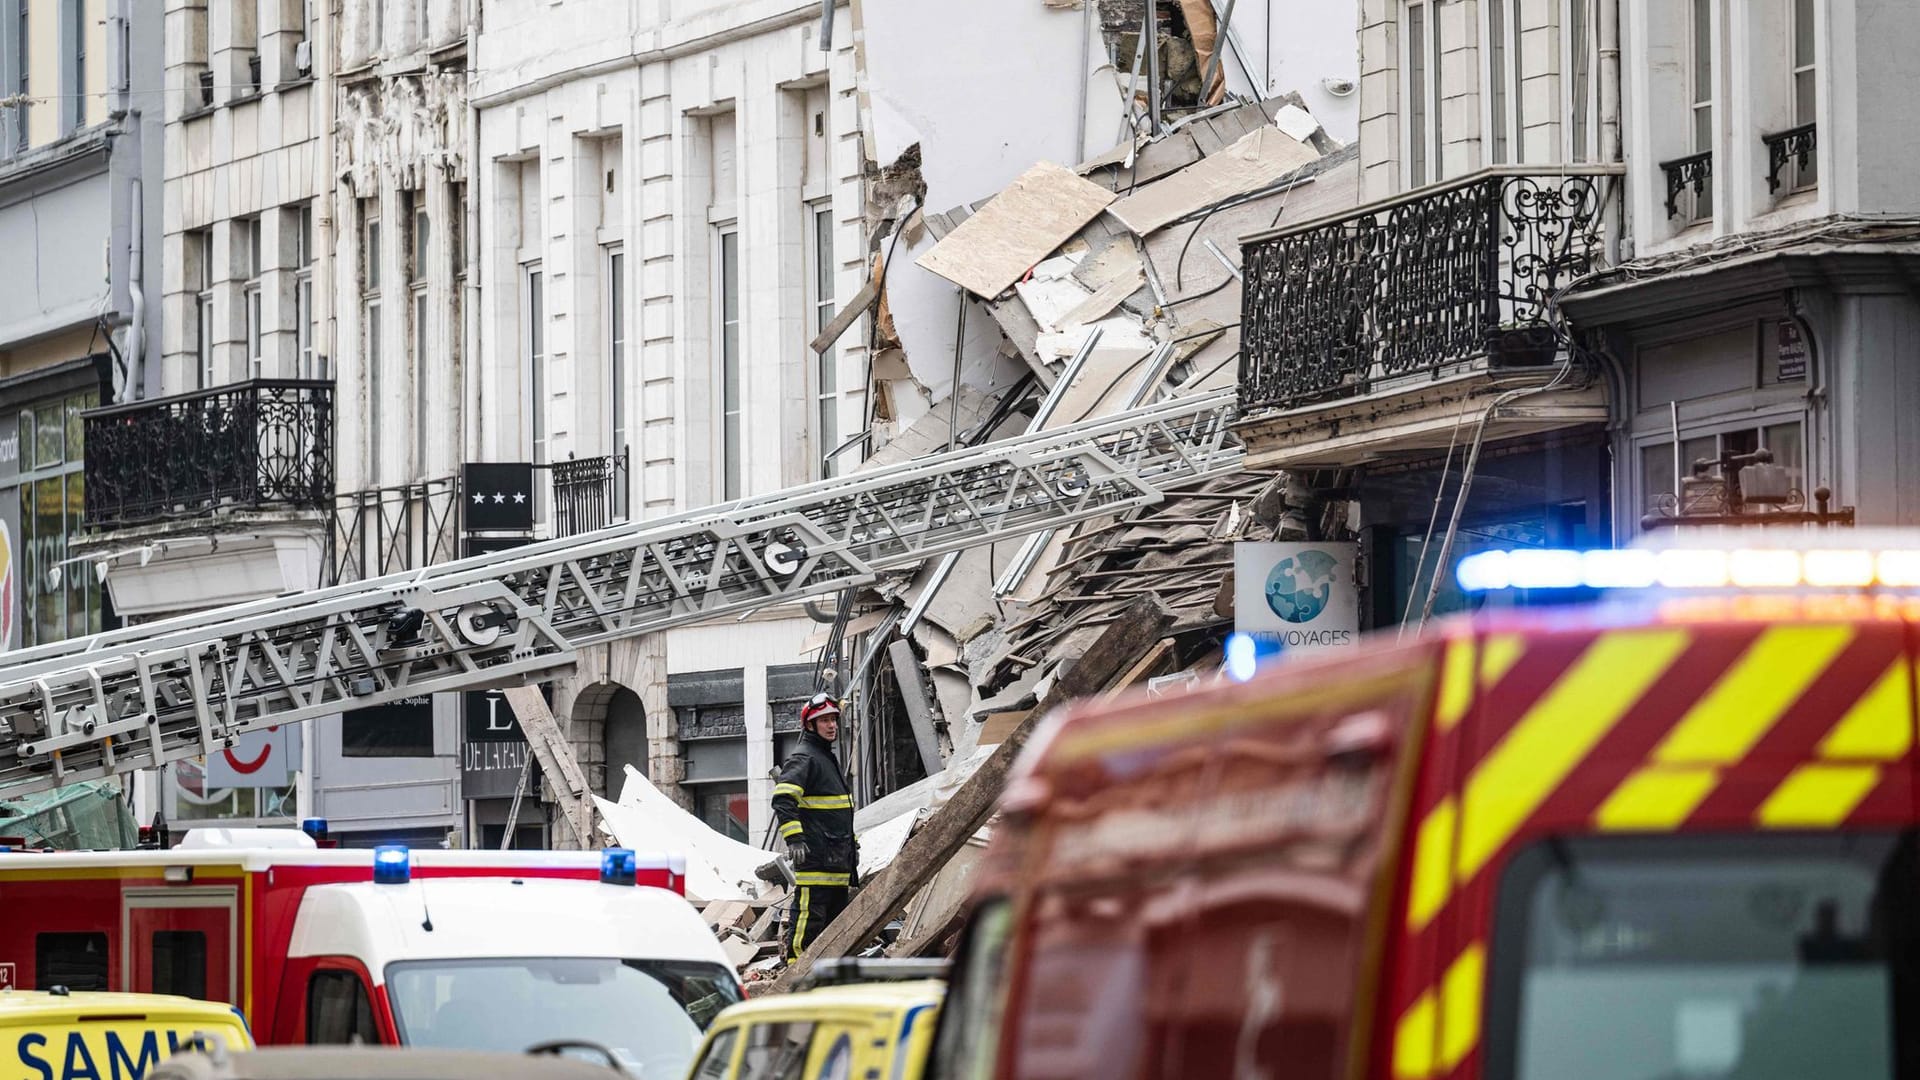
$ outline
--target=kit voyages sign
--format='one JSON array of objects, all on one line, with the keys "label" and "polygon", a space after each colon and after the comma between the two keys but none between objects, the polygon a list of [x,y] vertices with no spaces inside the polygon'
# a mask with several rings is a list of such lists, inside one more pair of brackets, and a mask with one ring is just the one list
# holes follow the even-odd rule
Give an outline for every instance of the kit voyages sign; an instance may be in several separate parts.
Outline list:
[{"label": "kit voyages sign", "polygon": [[1359,634],[1359,606],[1356,576],[1357,544],[1329,542],[1243,542],[1235,544],[1234,616],[1236,629],[1271,647],[1282,650],[1335,648],[1355,644]]}]

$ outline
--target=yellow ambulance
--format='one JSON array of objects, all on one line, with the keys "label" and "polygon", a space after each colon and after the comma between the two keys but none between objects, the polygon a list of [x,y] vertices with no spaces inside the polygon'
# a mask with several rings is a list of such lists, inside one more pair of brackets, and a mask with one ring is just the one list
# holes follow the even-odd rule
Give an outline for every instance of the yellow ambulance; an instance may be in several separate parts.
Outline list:
[{"label": "yellow ambulance", "polygon": [[27,1080],[142,1080],[164,1058],[184,1046],[215,1040],[230,1049],[251,1049],[253,1042],[242,1014],[229,1005],[167,995],[65,991],[57,988],[49,991],[0,990],[0,1074]]}]

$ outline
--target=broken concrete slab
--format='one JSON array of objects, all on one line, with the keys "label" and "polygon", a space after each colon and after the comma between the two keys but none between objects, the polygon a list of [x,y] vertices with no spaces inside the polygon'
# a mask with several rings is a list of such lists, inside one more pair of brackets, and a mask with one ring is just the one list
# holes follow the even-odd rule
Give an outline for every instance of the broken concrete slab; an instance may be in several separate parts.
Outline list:
[{"label": "broken concrete slab", "polygon": [[1295,140],[1277,128],[1269,126],[1250,133],[1231,146],[1113,203],[1106,210],[1138,235],[1146,236],[1185,216],[1209,208],[1235,196],[1248,194],[1268,187],[1320,156],[1316,150]]},{"label": "broken concrete slab", "polygon": [[1044,162],[1032,168],[946,236],[916,262],[920,266],[984,298],[994,298],[1067,241],[1112,202],[1115,194],[1057,165]]}]

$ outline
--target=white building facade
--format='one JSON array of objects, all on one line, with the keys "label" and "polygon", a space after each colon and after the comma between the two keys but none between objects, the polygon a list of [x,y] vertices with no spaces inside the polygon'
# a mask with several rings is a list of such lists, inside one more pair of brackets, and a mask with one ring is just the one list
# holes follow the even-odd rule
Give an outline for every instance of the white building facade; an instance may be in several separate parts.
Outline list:
[{"label": "white building facade", "polygon": [[[690,4],[653,0],[490,0],[477,39],[472,101],[479,121],[472,173],[479,300],[466,389],[467,451],[473,461],[552,463],[602,457],[618,458],[614,511],[636,522],[818,479],[861,451],[832,452],[866,427],[866,359],[856,332],[819,357],[808,344],[865,280],[862,167],[849,10],[837,7],[824,49],[821,5],[783,0]],[[555,685],[554,703],[594,784],[616,795],[627,764],[683,797],[712,826],[758,842],[768,827],[772,771],[813,680],[803,644],[815,625],[800,610],[787,608],[589,650],[576,675]],[[544,536],[562,529],[550,506],[536,508]]]}]

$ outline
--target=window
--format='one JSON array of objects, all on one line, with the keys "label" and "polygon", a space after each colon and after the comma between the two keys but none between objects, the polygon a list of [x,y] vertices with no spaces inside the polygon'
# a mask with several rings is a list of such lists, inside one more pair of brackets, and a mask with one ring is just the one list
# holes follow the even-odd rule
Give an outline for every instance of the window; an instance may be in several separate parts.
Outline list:
[{"label": "window", "polygon": [[307,994],[306,1041],[307,1045],[378,1045],[380,1040],[368,994],[360,977],[354,971],[322,970],[310,976]]},{"label": "window", "polygon": [[359,199],[362,241],[360,253],[360,274],[362,285],[362,349],[368,389],[368,415],[367,434],[370,459],[379,463],[383,429],[382,422],[384,399],[383,372],[383,311],[380,293],[382,260],[381,240],[382,236],[378,197]]},{"label": "window", "polygon": [[1814,1076],[1895,1077],[1913,1060],[1914,901],[1915,841],[1913,834],[1829,832],[1811,835],[1577,837],[1539,844],[1516,857],[1499,885],[1486,1034],[1488,1080],[1591,1080],[1618,1076],[1772,1080]]},{"label": "window", "polygon": [[741,306],[737,226],[728,225],[718,230],[719,312],[720,360],[723,500],[735,500],[743,495],[743,444]]},{"label": "window", "polygon": [[730,1027],[714,1034],[699,1062],[692,1073],[693,1080],[725,1080],[729,1077],[734,1048],[738,1040],[739,1028]]},{"label": "window", "polygon": [[264,377],[261,274],[262,270],[262,237],[261,220],[257,217],[235,219],[234,226],[241,234],[238,241],[242,248],[243,303],[245,319],[245,337],[248,373],[251,378]]},{"label": "window", "polygon": [[74,991],[104,991],[108,989],[109,956],[107,935],[103,933],[42,933],[36,935],[35,956],[35,989],[46,990],[58,985]]},{"label": "window", "polygon": [[[19,497],[20,549],[24,563],[20,579],[22,590],[22,645],[29,647],[93,633],[100,629],[100,583],[83,562],[62,566],[69,554],[68,538],[82,533],[84,501],[84,423],[80,413],[98,404],[97,392],[92,391],[42,403],[19,412],[20,473]],[[57,580],[53,573],[55,567],[62,568]]]},{"label": "window", "polygon": [[[811,280],[812,336],[821,333],[835,316],[835,270],[832,209],[829,203],[815,203],[808,206],[812,235],[811,253],[812,269]],[[839,421],[838,350],[830,347],[817,356],[817,426],[816,452],[819,457],[821,478],[835,475],[837,462],[829,456],[840,443]]]},{"label": "window", "polygon": [[308,379],[323,378],[324,374],[318,370],[314,349],[313,323],[314,319],[313,296],[313,281],[315,257],[312,204],[301,204],[295,211],[294,242],[295,258],[294,313],[296,348],[299,377]]},{"label": "window", "polygon": [[[1773,455],[1772,464],[1785,469],[1792,498],[1807,499],[1806,464],[1801,420],[1795,419],[1698,435],[1681,434],[1677,475],[1683,478],[1692,476],[1695,463],[1717,460],[1722,453],[1745,454],[1764,447]],[[1645,513],[1673,514],[1675,508],[1692,513],[1719,513],[1720,491],[1717,485],[1689,494],[1684,484],[1676,485],[1674,443],[1670,440],[1641,446],[1641,467]],[[1723,479],[1717,464],[1704,470],[1702,476],[1713,481]]]},{"label": "window", "polygon": [[369,13],[370,24],[368,31],[368,52],[370,56],[377,56],[383,48],[384,34],[384,25],[386,21],[386,0],[371,0],[366,9]]},{"label": "window", "polygon": [[70,61],[64,103],[63,129],[67,131],[74,131],[84,126],[88,100],[86,96],[87,38],[86,0],[65,0],[67,16],[65,30]]},{"label": "window", "polygon": [[[1712,24],[1712,11],[1715,0],[1692,0],[1690,28],[1692,149],[1695,154],[1712,153],[1714,140],[1714,86]],[[1709,174],[1700,193],[1692,195],[1692,220],[1707,220],[1713,216],[1713,181]]]},{"label": "window", "polygon": [[523,1052],[526,1047],[560,1033],[601,1044],[627,1064],[630,1076],[686,1077],[706,1029],[722,1009],[740,1000],[734,973],[721,963],[603,957],[516,957],[512,958],[409,960],[387,964],[386,992],[403,1044],[420,1048]]},{"label": "window", "polygon": [[962,934],[930,1057],[934,1074],[960,1080],[991,1075],[997,1057],[1006,1004],[1007,945],[1013,931],[1012,903],[1003,897],[982,904]]},{"label": "window", "polygon": [[424,470],[426,466],[429,370],[439,370],[438,365],[429,365],[430,315],[427,273],[431,234],[430,220],[423,191],[410,195],[413,206],[409,247],[409,284],[413,338],[410,370],[413,374],[416,401],[414,419],[416,470]]},{"label": "window", "polygon": [[430,696],[422,695],[383,705],[372,706],[348,712],[341,716],[342,757],[431,757],[435,756],[433,711]]},{"label": "window", "polygon": [[[1817,121],[1817,52],[1815,17],[1815,0],[1792,0],[1793,7],[1792,44],[1792,79],[1793,123],[1796,128],[1814,126]],[[1790,180],[1786,190],[1800,190],[1814,186],[1818,178],[1817,155],[1809,153],[1804,166],[1799,164],[1797,155],[1790,157],[1786,166]]]},{"label": "window", "polygon": [[1437,6],[1429,0],[1407,0],[1405,8],[1405,100],[1407,104],[1406,153],[1406,184],[1411,190],[1439,179],[1442,138],[1439,104],[1440,100],[1439,30],[1437,18],[1432,17]]},{"label": "window", "polygon": [[1520,157],[1511,150],[1519,140],[1523,125],[1520,113],[1523,96],[1519,91],[1521,51],[1519,47],[1515,0],[1486,0],[1489,67],[1489,123],[1488,154],[1490,163],[1510,163]]},{"label": "window", "polygon": [[1597,161],[1602,157],[1593,141],[1598,138],[1593,118],[1597,111],[1597,81],[1594,76],[1597,57],[1593,38],[1594,12],[1592,5],[1597,0],[1567,0],[1565,41],[1567,53],[1564,66],[1569,119],[1567,137],[1570,161]]},{"label": "window", "polygon": [[207,1000],[207,937],[203,931],[162,930],[151,933],[151,950],[152,992],[158,994],[172,994],[203,1000]]},{"label": "window", "polygon": [[197,288],[195,304],[196,350],[196,388],[208,389],[218,384],[215,368],[214,335],[214,303],[213,242],[211,230],[197,230],[186,234],[187,255],[194,265]]},{"label": "window", "polygon": [[749,1028],[741,1063],[740,1080],[802,1080],[814,1029],[814,1023],[801,1021],[788,1021],[757,1024]]},{"label": "window", "polygon": [[[524,335],[524,359],[529,420],[529,433],[534,463],[547,463],[547,446],[545,382],[544,283],[541,262],[531,262],[522,267],[523,310],[526,320]],[[541,512],[536,500],[536,516]]]},{"label": "window", "polygon": [[18,19],[13,60],[15,65],[16,77],[15,91],[20,102],[12,109],[16,124],[15,143],[17,149],[24,150],[30,146],[31,88],[30,24],[29,17],[31,5],[25,2],[18,2]]},{"label": "window", "polygon": [[[625,453],[629,444],[627,406],[625,267],[624,249],[619,244],[606,247],[607,366],[611,454],[618,455]],[[616,471],[613,483],[613,516],[618,520],[626,517],[626,476]]]}]

